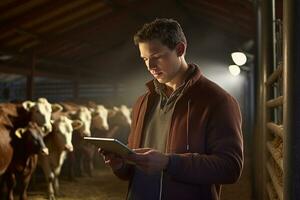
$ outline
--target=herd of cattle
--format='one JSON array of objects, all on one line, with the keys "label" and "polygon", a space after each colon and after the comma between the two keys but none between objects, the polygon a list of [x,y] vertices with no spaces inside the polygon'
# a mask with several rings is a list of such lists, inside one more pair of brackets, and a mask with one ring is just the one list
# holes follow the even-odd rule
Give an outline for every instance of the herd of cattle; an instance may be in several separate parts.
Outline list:
[{"label": "herd of cattle", "polygon": [[17,184],[21,200],[27,199],[27,189],[33,173],[37,166],[41,167],[44,173],[47,183],[48,191],[48,198],[52,200],[59,194],[59,183],[58,179],[64,162],[70,179],[73,179],[76,174],[80,175],[84,171],[91,176],[92,174],[94,157],[97,150],[93,145],[86,143],[82,138],[86,136],[103,137],[114,137],[126,143],[130,128],[131,120],[131,110],[125,105],[108,109],[101,105],[92,104],[82,105],[66,102],[51,104],[44,98],[39,98],[36,102],[28,101],[20,103],[0,103],[0,199],[7,199],[12,200],[14,195],[14,190]]}]

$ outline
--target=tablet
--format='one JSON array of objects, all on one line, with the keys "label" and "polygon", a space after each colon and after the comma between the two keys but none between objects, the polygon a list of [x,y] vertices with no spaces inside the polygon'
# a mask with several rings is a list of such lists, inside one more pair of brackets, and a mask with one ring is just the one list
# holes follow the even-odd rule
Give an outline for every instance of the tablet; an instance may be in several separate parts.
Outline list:
[{"label": "tablet", "polygon": [[84,140],[93,144],[99,148],[103,149],[102,150],[114,153],[122,157],[126,156],[130,154],[134,153],[131,149],[124,144],[118,140],[113,138],[107,138],[89,137],[84,137]]}]

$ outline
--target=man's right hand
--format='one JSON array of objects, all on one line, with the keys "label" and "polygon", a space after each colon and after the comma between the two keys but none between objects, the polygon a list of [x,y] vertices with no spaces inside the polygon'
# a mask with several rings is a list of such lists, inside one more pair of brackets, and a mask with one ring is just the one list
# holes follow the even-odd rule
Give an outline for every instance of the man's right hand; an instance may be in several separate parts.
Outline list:
[{"label": "man's right hand", "polygon": [[115,171],[122,168],[124,164],[124,160],[120,157],[117,155],[113,153],[107,152],[99,149],[99,152],[102,156],[105,162],[105,164],[111,167],[113,171]]}]

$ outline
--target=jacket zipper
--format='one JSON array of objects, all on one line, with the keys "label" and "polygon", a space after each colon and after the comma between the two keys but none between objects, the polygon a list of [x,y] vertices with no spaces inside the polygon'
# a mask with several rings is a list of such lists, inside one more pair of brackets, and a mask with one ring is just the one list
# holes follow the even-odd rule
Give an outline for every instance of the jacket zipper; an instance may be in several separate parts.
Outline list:
[{"label": "jacket zipper", "polygon": [[[186,150],[189,151],[189,129],[190,113],[190,100],[189,98],[188,103],[187,116],[187,120],[186,135]],[[159,200],[162,200],[162,191],[163,181],[163,177],[164,173],[162,169],[160,177],[160,187],[159,196]],[[168,143],[169,139],[169,136],[167,139],[166,152],[167,152]],[[170,125],[170,127],[169,132],[171,128],[171,123]],[[171,121],[172,123],[172,120]]]},{"label": "jacket zipper", "polygon": [[159,196],[159,200],[162,200],[162,191],[163,179],[163,175],[164,173],[162,169],[160,179],[160,189]]},{"label": "jacket zipper", "polygon": [[187,123],[186,121],[187,125],[186,130],[187,128],[186,133],[186,149],[188,152],[190,147],[189,144],[189,128],[190,114],[190,100],[188,100],[188,104],[187,119]]}]

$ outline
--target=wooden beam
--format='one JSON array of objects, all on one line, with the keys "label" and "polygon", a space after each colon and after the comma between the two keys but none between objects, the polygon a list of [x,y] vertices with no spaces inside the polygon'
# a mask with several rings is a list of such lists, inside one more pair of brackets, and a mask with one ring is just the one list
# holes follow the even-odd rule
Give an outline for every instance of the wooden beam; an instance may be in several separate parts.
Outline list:
[{"label": "wooden beam", "polygon": [[[91,15],[96,14],[94,13],[98,14],[105,10],[105,4],[101,3],[102,2],[97,3],[94,1],[92,2],[85,5],[86,6],[81,6],[65,12],[58,16],[54,19],[49,19],[42,22],[44,23],[34,26],[31,31],[39,34],[49,32],[59,32],[61,28],[70,26],[74,22],[77,20],[79,21],[84,18]],[[14,46],[26,43],[26,41],[31,40],[29,39],[31,38],[23,36],[25,37],[18,37],[14,39],[10,40],[6,44],[9,46]]]},{"label": "wooden beam", "polygon": [[[227,25],[232,30],[239,29],[245,31],[243,30],[252,31],[254,34],[253,28],[255,27],[254,24],[254,20],[246,20],[238,18],[233,14],[231,10],[225,7],[221,7],[215,4],[214,6],[211,2],[204,1],[200,1],[190,0],[183,3],[191,9],[198,10],[197,14],[202,14],[208,16],[205,18],[213,18],[220,22],[218,23],[220,24],[227,23]],[[251,16],[249,11],[248,13],[245,11],[244,15],[249,15]],[[240,11],[235,11],[238,12]]]},{"label": "wooden beam", "polygon": [[26,95],[28,100],[32,100],[33,99],[34,83],[34,76],[36,64],[36,56],[34,52],[33,51],[32,57],[32,61],[30,70],[28,75],[27,76],[27,83],[26,92],[27,90]]},{"label": "wooden beam", "polygon": [[[33,47],[38,48],[48,47],[48,46],[53,44],[56,45],[56,41],[61,41],[56,37],[54,37],[60,35],[64,32],[86,23],[92,20],[94,20],[108,14],[109,13],[111,13],[111,9],[105,9],[100,12],[96,12],[92,13],[91,12],[89,16],[85,16],[82,20],[75,21],[77,22],[71,22],[73,23],[66,26],[60,27],[59,28],[59,29],[51,31],[57,33],[55,34],[44,33],[38,35],[40,35],[40,40],[36,40],[23,42],[24,43],[19,45],[21,50],[25,50],[33,48]],[[75,41],[68,37],[63,39],[61,42],[73,42]],[[84,43],[82,39],[78,38],[75,42],[80,42]],[[76,35],[78,35],[79,32],[78,31]],[[91,44],[87,44],[85,45],[89,45]]]},{"label": "wooden beam", "polygon": [[[68,61],[57,59],[48,58],[40,56],[37,53],[36,56],[36,63],[42,63],[55,66],[59,66],[61,68],[70,69],[74,69],[75,67],[79,68],[80,66],[80,69],[79,69],[81,73],[85,73],[89,74],[90,72],[90,71],[86,69],[89,67],[85,66],[81,66],[83,65],[82,63],[79,67],[78,63],[72,62],[73,61]],[[12,49],[11,49],[0,47],[0,53],[4,54],[11,55],[15,58],[13,59],[22,58],[31,58],[31,52],[19,52]]]},{"label": "wooden beam", "polygon": [[0,20],[3,21],[25,12],[33,7],[35,7],[45,2],[47,0],[30,0],[32,1],[24,0],[19,0],[17,1],[12,1],[9,3],[0,7],[0,11],[1,15],[0,16]]},{"label": "wooden beam", "polygon": [[104,30],[106,26],[110,26],[117,25],[112,22],[116,22],[115,18],[119,20],[122,16],[125,16],[129,14],[128,9],[138,9],[139,7],[151,2],[153,2],[149,0],[146,0],[142,2],[138,1],[135,2],[130,4],[126,9],[122,9],[114,12],[108,12],[104,15],[95,19],[89,21],[83,24],[81,24],[74,28],[65,30],[55,35],[49,35],[46,42],[35,45],[35,46],[39,51],[46,48],[51,48],[52,45],[56,46],[54,45],[58,41],[81,41],[83,37],[84,38],[89,38],[92,32],[94,34]]},{"label": "wooden beam", "polygon": [[[216,18],[215,13],[211,11],[209,11],[203,8],[196,7],[196,6],[192,4],[188,4],[187,2],[179,0],[176,1],[178,5],[191,19],[197,23],[207,22],[213,25],[217,28],[234,37],[238,36],[240,37],[247,38],[251,38],[254,36],[255,32],[255,26],[252,30],[250,26],[246,28],[246,32],[245,29],[238,28],[233,22],[232,24],[232,20],[227,18],[222,18],[220,15],[220,18]],[[201,8],[201,13],[200,11]]]},{"label": "wooden beam", "polygon": [[[73,0],[71,5],[69,0],[63,0],[59,1],[54,1],[56,2],[51,1],[47,3],[42,4],[39,8],[38,6],[35,10],[30,10],[17,18],[14,18],[8,21],[4,22],[2,27],[0,28],[1,36],[0,34],[0,39],[6,38],[14,33],[14,29],[17,27],[23,27],[30,28],[41,23],[45,20],[47,20],[57,16],[58,15],[66,11],[67,10],[71,10],[75,7],[80,6],[86,2],[91,0]],[[19,0],[15,2],[19,3]]]},{"label": "wooden beam", "polygon": [[[78,77],[78,74],[72,73],[73,72],[66,74],[60,74],[56,72],[51,72],[49,71],[36,69],[34,75],[36,77],[46,77],[54,79],[67,80],[83,82],[94,83],[110,83],[114,81],[108,76],[100,75],[96,77],[96,75],[91,76],[83,75],[80,74],[80,77]],[[14,65],[1,62],[0,63],[0,73],[10,74],[27,76],[31,73],[26,66],[17,67]]]}]

